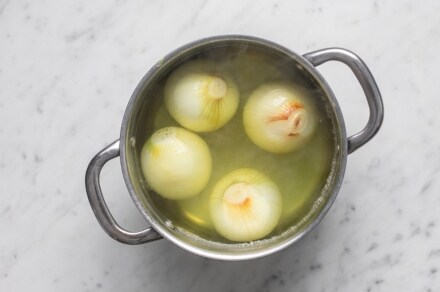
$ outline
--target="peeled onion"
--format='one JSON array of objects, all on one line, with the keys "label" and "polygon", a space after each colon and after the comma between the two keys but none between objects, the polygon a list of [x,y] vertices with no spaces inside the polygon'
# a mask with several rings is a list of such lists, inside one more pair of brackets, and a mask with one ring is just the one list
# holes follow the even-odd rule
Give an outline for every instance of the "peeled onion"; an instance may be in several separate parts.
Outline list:
[{"label": "peeled onion", "polygon": [[281,216],[282,210],[282,200],[280,192],[275,183],[271,181],[268,177],[254,169],[242,168],[231,172],[221,179],[215,186],[210,198],[210,207],[211,215],[215,228],[220,235],[232,241],[242,242],[260,239],[269,234],[277,225]]},{"label": "peeled onion", "polygon": [[277,153],[285,153],[295,150],[311,137],[317,125],[317,114],[310,97],[304,89],[284,83],[267,83],[257,88],[250,96],[244,108],[243,115],[243,121],[245,130],[249,138],[259,147],[270,152]]},{"label": "peeled onion", "polygon": [[198,194],[206,186],[211,174],[212,163],[210,151],[206,143],[197,135],[185,129],[176,127],[166,127],[155,132],[146,142],[141,152],[141,165],[144,176],[147,182],[152,189],[165,198],[174,199],[183,199],[191,197]]},{"label": "peeled onion", "polygon": [[239,103],[239,91],[237,85],[227,72],[214,63],[207,61],[193,61],[185,64],[175,70],[168,79],[165,86],[165,103],[168,110],[172,117],[182,126],[193,131],[200,132],[207,132],[215,130],[223,126],[232,118],[236,111]]}]

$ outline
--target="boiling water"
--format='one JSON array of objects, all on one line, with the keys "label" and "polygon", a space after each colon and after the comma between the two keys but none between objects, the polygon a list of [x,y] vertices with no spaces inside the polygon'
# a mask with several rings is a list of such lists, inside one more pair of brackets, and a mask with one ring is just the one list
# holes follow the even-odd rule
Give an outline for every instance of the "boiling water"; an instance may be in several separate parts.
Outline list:
[{"label": "boiling water", "polygon": [[[240,102],[238,110],[232,119],[223,127],[215,131],[207,133],[197,133],[208,144],[212,157],[212,174],[209,182],[202,192],[193,198],[177,201],[165,199],[150,189],[144,181],[144,190],[148,192],[157,208],[175,226],[204,239],[219,242],[229,242],[215,231],[210,215],[209,198],[214,186],[223,176],[236,169],[243,168],[251,168],[256,169],[270,178],[277,184],[281,192],[283,201],[283,211],[279,224],[267,238],[280,234],[292,226],[297,226],[313,213],[320,211],[313,207],[322,195],[330,173],[332,162],[335,155],[335,140],[331,116],[323,105],[322,93],[311,81],[306,79],[299,66],[285,63],[277,59],[266,57],[262,54],[255,53],[249,54],[241,52],[232,56],[225,57],[220,54],[210,59],[225,65],[232,72],[240,90]],[[299,149],[290,153],[276,154],[265,151],[255,145],[247,136],[243,127],[242,116],[243,108],[249,96],[254,89],[266,82],[272,81],[285,81],[299,84],[309,90],[319,114],[319,123],[312,138]],[[155,92],[154,103],[149,105],[141,116],[144,124],[141,135],[137,137],[137,144],[140,149],[143,144],[156,130],[170,126],[180,126],[169,114],[163,102],[163,86],[167,77],[166,75]]]}]

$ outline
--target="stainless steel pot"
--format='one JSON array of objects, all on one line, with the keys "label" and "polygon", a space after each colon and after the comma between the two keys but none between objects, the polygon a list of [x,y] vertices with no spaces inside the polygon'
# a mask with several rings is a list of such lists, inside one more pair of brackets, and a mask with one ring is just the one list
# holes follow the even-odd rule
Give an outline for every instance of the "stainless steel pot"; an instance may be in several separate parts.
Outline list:
[{"label": "stainless steel pot", "polygon": [[[245,260],[265,256],[281,250],[302,238],[317,225],[328,211],[336,197],[341,185],[345,171],[347,155],[353,152],[367,142],[376,134],[380,127],[383,119],[383,105],[379,90],[368,68],[358,56],[347,50],[339,48],[330,48],[316,51],[301,56],[279,45],[263,39],[245,36],[235,35],[231,36],[219,36],[200,40],[182,47],[170,53],[149,70],[140,82],[131,97],[124,115],[120,135],[120,139],[114,142],[97,154],[91,161],[86,172],[86,189],[90,203],[98,221],[106,232],[117,241],[128,244],[142,244],[164,237],[180,247],[195,254],[206,257],[223,260]],[[337,142],[336,165],[333,175],[327,186],[327,195],[321,209],[308,223],[305,227],[294,232],[286,232],[272,240],[262,241],[255,244],[242,244],[238,245],[217,243],[198,239],[178,230],[165,218],[161,216],[145,191],[141,187],[142,175],[135,165],[135,158],[136,153],[133,149],[134,139],[133,132],[136,127],[136,120],[142,108],[149,105],[153,96],[147,94],[151,89],[165,73],[187,58],[214,48],[239,46],[251,47],[281,57],[295,65],[315,83],[324,94],[324,100],[329,108],[334,121],[334,129]],[[368,122],[364,129],[355,135],[347,137],[343,117],[337,101],[329,86],[315,67],[328,61],[338,61],[344,63],[352,70],[362,87],[368,102],[370,113]],[[140,232],[130,232],[119,226],[112,216],[105,202],[100,186],[99,178],[102,167],[110,160],[120,156],[123,176],[132,199],[139,210],[151,226]]]}]

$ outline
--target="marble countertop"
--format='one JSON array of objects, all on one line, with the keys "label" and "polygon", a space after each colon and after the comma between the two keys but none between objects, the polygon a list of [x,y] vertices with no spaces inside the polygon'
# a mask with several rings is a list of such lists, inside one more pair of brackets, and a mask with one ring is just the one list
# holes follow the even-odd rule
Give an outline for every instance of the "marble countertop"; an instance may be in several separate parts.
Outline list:
[{"label": "marble countertop", "polygon": [[[363,1],[355,4],[345,1],[225,1],[202,0],[180,1],[57,1],[1,0],[0,8],[0,291],[332,291],[440,291],[440,89],[438,80],[440,73],[440,1]],[[376,78],[384,100],[385,116],[383,127],[375,138],[349,157],[344,183],[332,208],[320,225],[301,241],[283,251],[265,258],[243,262],[220,262],[193,255],[164,240],[138,246],[123,245],[107,236],[94,217],[85,193],[84,178],[86,168],[93,155],[118,137],[123,114],[131,93],[146,71],[168,51],[201,37],[231,33],[245,34],[266,38],[301,53],[334,46],[350,49],[362,57]],[[349,70],[341,64],[331,63],[319,67],[340,101],[349,134],[362,129],[368,118],[368,107],[359,85]],[[104,168],[101,182],[106,199],[117,221],[129,230],[140,230],[148,225],[131,201],[122,178],[119,161],[113,160]]]}]

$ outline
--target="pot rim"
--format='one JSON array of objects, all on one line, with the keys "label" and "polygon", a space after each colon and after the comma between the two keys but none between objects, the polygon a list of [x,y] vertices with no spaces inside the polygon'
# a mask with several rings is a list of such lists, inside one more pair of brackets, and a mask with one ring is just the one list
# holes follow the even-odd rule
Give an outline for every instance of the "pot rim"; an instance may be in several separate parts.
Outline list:
[{"label": "pot rim", "polygon": [[[315,67],[307,59],[280,45],[268,40],[256,37],[243,35],[220,35],[212,37],[205,38],[189,43],[174,50],[169,53],[155,64],[144,76],[138,84],[130,98],[123,117],[120,134],[120,161],[124,180],[131,197],[137,208],[144,217],[150,223],[152,228],[165,238],[180,247],[194,254],[213,259],[234,261],[237,260],[246,260],[253,259],[269,255],[282,250],[298,241],[306,235],[317,226],[328,212],[336,198],[342,184],[346,167],[347,157],[347,137],[345,125],[341,109],[333,92],[325,80]],[[252,251],[241,254],[229,254],[209,251],[205,249],[194,246],[172,235],[169,231],[158,224],[156,222],[143,206],[136,193],[132,184],[129,174],[126,153],[126,145],[129,140],[127,136],[128,129],[128,125],[135,104],[146,83],[157,73],[163,64],[168,62],[177,56],[189,51],[197,47],[202,47],[209,44],[222,43],[241,42],[268,47],[290,57],[302,65],[313,77],[321,88],[325,93],[334,112],[336,119],[334,127],[339,128],[340,138],[340,142],[338,148],[340,159],[337,164],[338,167],[336,176],[332,185],[332,190],[319,213],[310,223],[299,232],[278,244],[273,245],[264,250]]]}]

